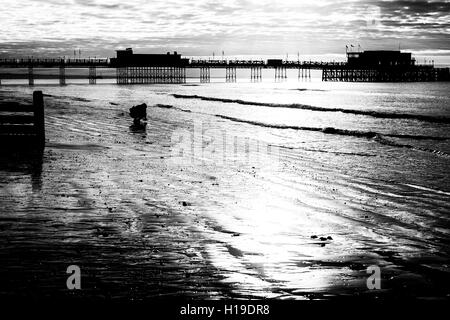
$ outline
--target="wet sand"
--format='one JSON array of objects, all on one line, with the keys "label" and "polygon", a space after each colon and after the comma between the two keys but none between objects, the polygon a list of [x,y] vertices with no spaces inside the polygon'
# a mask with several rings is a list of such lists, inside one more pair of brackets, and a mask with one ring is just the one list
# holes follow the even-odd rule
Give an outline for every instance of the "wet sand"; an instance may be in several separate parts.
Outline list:
[{"label": "wet sand", "polygon": [[[48,95],[45,99],[47,145],[43,154],[32,157],[2,155],[0,171],[0,225],[1,295],[34,298],[71,298],[140,300],[155,297],[321,299],[342,297],[389,298],[417,297],[448,298],[450,279],[448,269],[448,218],[437,218],[431,227],[426,219],[410,224],[406,216],[395,217],[418,203],[437,215],[450,209],[447,195],[434,192],[425,193],[413,186],[390,182],[384,177],[370,177],[363,174],[349,182],[344,157],[341,168],[331,164],[329,158],[338,154],[325,154],[318,158],[306,144],[299,148],[279,147],[277,161],[263,152],[258,153],[261,161],[250,161],[245,152],[227,156],[227,161],[213,162],[193,154],[189,161],[173,162],[174,132],[194,132],[193,121],[203,120],[204,136],[214,139],[213,130],[225,130],[242,139],[254,139],[258,130],[267,130],[276,135],[276,129],[259,129],[248,125],[158,106],[149,106],[147,128],[143,131],[133,131],[127,109],[133,105],[107,101],[93,101]],[[66,287],[66,268],[73,264],[80,266],[82,274],[82,291],[69,291]],[[368,290],[366,268],[375,264],[382,269],[382,290]],[[370,150],[357,156],[369,166],[377,166],[377,157],[370,155]],[[2,91],[2,100],[27,101],[28,97]],[[313,142],[318,133],[312,132],[301,138]],[[429,228],[438,229],[440,235],[426,233]]]},{"label": "wet sand", "polygon": [[[80,116],[74,123],[67,117],[61,116],[65,106],[47,100],[47,136],[49,141],[43,155],[18,154],[11,156],[2,155],[1,186],[2,215],[0,221],[1,231],[2,295],[15,295],[36,298],[63,298],[68,295],[83,298],[115,298],[132,300],[162,296],[213,297],[223,293],[220,275],[216,274],[203,255],[206,239],[193,226],[198,215],[192,208],[184,208],[181,201],[189,197],[180,194],[180,200],[164,201],[165,189],[170,188],[176,177],[167,175],[162,182],[158,176],[165,172],[164,158],[168,156],[166,143],[155,131],[151,142],[145,143],[147,134],[131,132],[128,125],[130,119],[121,112],[112,115],[102,123],[80,125]],[[66,268],[73,263],[81,267],[82,274],[82,290],[74,293],[66,289]],[[110,127],[107,120],[120,120],[121,124]],[[151,147],[149,155],[142,149],[147,146]]]}]

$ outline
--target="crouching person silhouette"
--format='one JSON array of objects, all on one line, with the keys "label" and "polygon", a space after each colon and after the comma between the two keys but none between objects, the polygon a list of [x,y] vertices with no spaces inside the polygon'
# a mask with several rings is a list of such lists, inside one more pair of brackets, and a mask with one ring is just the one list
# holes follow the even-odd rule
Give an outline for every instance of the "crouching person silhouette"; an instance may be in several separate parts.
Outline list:
[{"label": "crouching person silhouette", "polygon": [[147,121],[147,114],[146,109],[147,111],[147,105],[145,103],[138,105],[134,106],[129,109],[130,113],[130,115],[133,119],[133,124],[130,128],[133,130],[141,131],[139,130],[145,130],[147,124],[146,119]]}]

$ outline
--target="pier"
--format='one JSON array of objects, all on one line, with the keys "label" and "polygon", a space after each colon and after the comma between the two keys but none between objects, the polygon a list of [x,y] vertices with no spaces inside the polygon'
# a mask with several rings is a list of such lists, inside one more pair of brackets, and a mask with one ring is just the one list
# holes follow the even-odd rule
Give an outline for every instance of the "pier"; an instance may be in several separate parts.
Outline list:
[{"label": "pier", "polygon": [[211,69],[225,69],[225,82],[237,82],[237,70],[249,69],[249,77],[252,82],[262,81],[263,70],[272,69],[274,81],[285,81],[288,77],[288,70],[297,70],[299,81],[311,80],[311,70],[322,70],[322,81],[369,82],[401,82],[424,81],[450,81],[450,68],[436,68],[431,65],[416,65],[410,54],[397,51],[381,51],[347,52],[347,62],[299,61],[277,59],[259,60],[224,60],[191,59],[183,58],[178,52],[163,54],[135,54],[130,47],[125,50],[118,50],[116,57],[100,59],[42,59],[38,58],[20,59],[0,59],[0,86],[7,77],[1,70],[22,68],[28,72],[15,75],[14,79],[27,79],[30,86],[35,85],[35,80],[42,76],[34,72],[38,69],[59,69],[59,73],[51,77],[58,77],[60,85],[65,85],[68,77],[66,73],[67,69],[88,69],[87,76],[88,83],[94,85],[100,77],[98,73],[98,69],[115,69],[116,84],[181,84],[186,83],[186,69],[195,69],[199,70],[199,83],[211,83]]}]

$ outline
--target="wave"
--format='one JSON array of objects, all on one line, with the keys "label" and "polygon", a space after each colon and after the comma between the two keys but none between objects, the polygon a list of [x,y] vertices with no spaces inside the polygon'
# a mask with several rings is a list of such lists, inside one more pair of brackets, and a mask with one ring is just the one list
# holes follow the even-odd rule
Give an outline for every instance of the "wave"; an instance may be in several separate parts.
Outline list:
[{"label": "wave", "polygon": [[412,188],[414,188],[420,190],[427,191],[440,194],[449,195],[450,197],[450,192],[446,192],[441,190],[434,189],[425,187],[412,184],[403,184]]},{"label": "wave", "polygon": [[88,99],[80,97],[68,96],[64,95],[60,95],[44,94],[44,97],[50,97],[60,99],[65,99],[82,102],[92,102],[93,100]]},{"label": "wave", "polygon": [[[443,137],[420,135],[382,134],[374,131],[363,131],[342,129],[331,127],[319,128],[321,127],[311,127],[287,125],[276,124],[272,124],[243,119],[217,114],[211,116],[213,116],[230,121],[249,124],[262,127],[278,129],[287,129],[320,132],[326,134],[330,134],[346,136],[351,136],[361,138],[373,139],[381,144],[397,147],[405,148],[432,153],[441,156],[450,157],[450,154],[439,150],[410,145],[393,141],[385,138],[395,138],[417,140],[437,140],[441,141],[450,139],[447,137]],[[171,105],[157,104],[152,107],[180,110],[179,111],[191,113],[193,111],[180,108]]]},{"label": "wave", "polygon": [[[405,139],[418,140],[433,140],[442,141],[449,140],[449,137],[445,137],[422,135],[396,134],[383,134],[372,131],[364,131],[341,129],[330,127],[321,128],[319,127],[311,127],[287,125],[276,124],[272,124],[249,120],[242,119],[218,114],[212,116],[236,122],[245,123],[269,128],[280,129],[288,129],[321,132],[327,134],[343,135],[348,136],[362,137],[370,139],[383,136],[385,137]],[[178,110],[184,112],[191,113],[191,110],[176,107],[172,105],[161,104],[157,104],[152,107]],[[206,113],[198,112],[198,113],[210,115]]]},{"label": "wave", "polygon": [[309,127],[285,125],[271,124],[255,121],[241,119],[222,115],[214,115],[217,117],[235,122],[244,123],[264,127],[278,129],[287,129],[320,132],[326,134],[330,134],[348,136],[371,139],[385,145],[410,149],[432,153],[441,156],[450,157],[450,154],[439,150],[427,148],[401,143],[386,139],[386,137],[397,138],[401,138],[421,140],[421,139],[440,140],[446,140],[450,138],[427,136],[422,136],[390,134],[385,134],[369,131],[364,131],[340,129],[331,127],[322,128],[316,127]]},{"label": "wave", "polygon": [[432,153],[439,156],[450,157],[450,154],[446,152],[440,150],[422,147],[418,146],[414,146],[409,144],[399,143],[391,140],[385,139],[383,136],[379,135],[381,136],[377,136],[374,140],[382,144],[390,146],[397,147],[406,148],[418,151],[429,152],[427,153]]},{"label": "wave", "polygon": [[355,152],[343,152],[326,150],[318,149],[312,149],[300,147],[286,146],[285,145],[269,144],[269,146],[272,146],[277,147],[283,149],[293,150],[298,149],[305,151],[316,152],[325,153],[329,153],[339,155],[349,155],[356,156],[371,157],[375,157],[378,155],[374,154]]},{"label": "wave", "polygon": [[153,105],[153,107],[167,109],[173,109],[178,110],[184,112],[190,113],[192,111],[190,110],[184,109],[177,107],[176,107],[172,105],[160,104],[155,104],[157,105]]},{"label": "wave", "polygon": [[280,129],[286,129],[301,130],[323,132],[321,133],[340,135],[360,137],[369,138],[375,138],[381,136],[391,137],[396,138],[402,138],[418,140],[426,139],[433,140],[447,140],[450,138],[444,137],[429,136],[419,135],[412,135],[390,134],[383,134],[371,131],[362,131],[354,130],[340,129],[332,127],[318,128],[320,127],[312,127],[298,126],[286,125],[270,124],[256,121],[248,120],[241,119],[223,115],[214,115],[217,117],[233,121],[271,128]]},{"label": "wave", "polygon": [[244,105],[258,106],[278,108],[285,108],[306,110],[324,112],[338,112],[350,114],[369,116],[377,118],[416,120],[426,122],[450,124],[450,117],[423,115],[403,113],[392,113],[369,110],[360,110],[340,108],[330,108],[320,107],[302,104],[287,104],[269,103],[249,101],[238,99],[232,99],[211,97],[196,95],[171,94],[174,98],[181,99],[195,99],[209,101],[228,103],[234,103]]},{"label": "wave", "polygon": [[56,149],[78,150],[97,151],[105,150],[106,149],[111,149],[109,148],[110,147],[93,144],[72,144],[52,143],[46,143],[46,147]]},{"label": "wave", "polygon": [[293,88],[295,89],[290,89],[288,90],[297,91],[302,91],[300,92],[307,91],[311,91],[324,92],[328,90],[320,89],[316,89],[300,88]]},{"label": "wave", "polygon": [[171,109],[175,107],[171,105],[169,105],[161,104],[157,104],[152,107],[162,108],[169,109]]}]

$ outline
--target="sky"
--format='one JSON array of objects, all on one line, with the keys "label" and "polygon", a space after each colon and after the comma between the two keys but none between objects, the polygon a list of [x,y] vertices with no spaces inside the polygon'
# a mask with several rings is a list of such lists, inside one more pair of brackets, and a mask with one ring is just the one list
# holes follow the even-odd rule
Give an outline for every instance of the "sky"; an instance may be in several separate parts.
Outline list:
[{"label": "sky", "polygon": [[306,55],[327,55],[331,57],[345,54],[345,46],[353,44],[356,49],[359,45],[364,49],[408,50],[421,57],[428,57],[450,62],[450,0],[425,1],[405,0],[382,1],[378,0],[359,0],[341,1],[319,0],[195,0],[129,0],[125,1],[107,0],[0,0],[0,56],[74,56],[74,50],[84,56],[94,56],[111,57],[115,55],[114,50],[131,46],[135,51],[156,53],[176,50],[186,56],[207,55],[235,55]]}]

